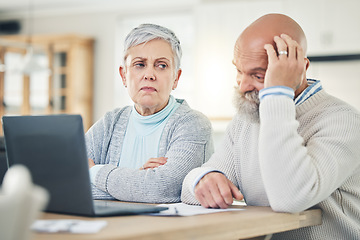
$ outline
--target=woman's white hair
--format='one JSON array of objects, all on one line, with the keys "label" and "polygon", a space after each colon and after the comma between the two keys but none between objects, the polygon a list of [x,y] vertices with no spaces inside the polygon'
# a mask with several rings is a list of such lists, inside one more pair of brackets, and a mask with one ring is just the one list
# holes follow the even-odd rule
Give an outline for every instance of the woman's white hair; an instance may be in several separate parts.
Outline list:
[{"label": "woman's white hair", "polygon": [[162,39],[168,42],[173,50],[175,67],[176,73],[180,68],[180,63],[182,55],[182,50],[180,44],[180,42],[174,33],[174,32],[167,28],[154,24],[141,24],[130,32],[125,39],[124,46],[124,62],[125,64],[128,53],[128,50],[132,47],[148,42],[155,39]]}]

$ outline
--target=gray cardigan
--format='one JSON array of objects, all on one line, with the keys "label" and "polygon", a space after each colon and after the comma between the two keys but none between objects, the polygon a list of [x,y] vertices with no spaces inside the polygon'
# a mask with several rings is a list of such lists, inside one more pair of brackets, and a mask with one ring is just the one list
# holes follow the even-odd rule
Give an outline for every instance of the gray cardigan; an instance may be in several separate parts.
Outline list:
[{"label": "gray cardigan", "polygon": [[98,172],[95,179],[95,187],[93,184],[93,199],[116,199],[124,201],[155,203],[180,202],[181,189],[183,180],[189,171],[201,165],[208,160],[213,151],[213,144],[211,134],[211,124],[207,118],[199,112],[191,109],[188,105],[185,100],[175,99],[181,104],[178,108],[170,117],[164,128],[159,145],[159,156],[167,157],[168,159],[166,164],[157,168],[144,170],[124,168],[117,167],[122,152],[127,150],[122,148],[129,117],[133,107],[129,106],[109,112],[101,119],[94,124],[85,135],[86,139],[87,151],[88,157],[94,160],[95,164],[106,164]]}]

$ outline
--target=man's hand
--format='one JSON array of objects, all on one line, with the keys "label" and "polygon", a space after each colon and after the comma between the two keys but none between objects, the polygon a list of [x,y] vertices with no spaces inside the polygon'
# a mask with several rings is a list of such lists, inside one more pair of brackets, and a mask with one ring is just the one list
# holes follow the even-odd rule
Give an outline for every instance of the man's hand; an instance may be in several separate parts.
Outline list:
[{"label": "man's hand", "polygon": [[94,165],[95,167],[95,164],[93,160],[89,158],[88,160],[89,168],[89,169],[93,167]]},{"label": "man's hand", "polygon": [[168,158],[164,157],[160,157],[158,158],[150,158],[140,169],[140,170],[144,170],[150,168],[155,168],[165,164],[166,163]]},{"label": "man's hand", "polygon": [[273,37],[277,47],[277,53],[271,44],[266,44],[264,47],[267,53],[268,57],[268,66],[267,70],[265,74],[264,86],[265,88],[275,86],[286,86],[291,88],[295,91],[299,88],[305,76],[307,62],[302,47],[294,40],[286,34],[281,34],[280,38],[277,36]]},{"label": "man's hand", "polygon": [[242,200],[243,196],[237,187],[221,173],[217,172],[210,172],[203,177],[195,187],[195,196],[202,206],[207,208],[211,207],[212,208],[222,208],[222,209],[226,208],[233,203],[233,197],[237,200]]}]

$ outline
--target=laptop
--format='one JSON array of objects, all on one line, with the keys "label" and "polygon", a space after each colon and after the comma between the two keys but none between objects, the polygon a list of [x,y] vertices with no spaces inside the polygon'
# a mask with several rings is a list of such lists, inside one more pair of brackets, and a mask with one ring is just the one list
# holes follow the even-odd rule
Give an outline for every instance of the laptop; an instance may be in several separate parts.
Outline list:
[{"label": "laptop", "polygon": [[2,185],[3,179],[8,168],[7,163],[5,151],[5,147],[4,138],[0,136],[0,185]]},{"label": "laptop", "polygon": [[43,187],[49,191],[50,195],[50,199],[45,211],[56,213],[86,216],[106,216],[127,215],[159,212],[168,208],[148,204],[128,203],[117,201],[100,201],[92,199],[91,187],[82,118],[80,115],[47,115],[43,116],[6,116],[2,117],[6,151],[7,156],[8,166],[16,164],[23,164],[28,168],[32,176],[34,183]]}]

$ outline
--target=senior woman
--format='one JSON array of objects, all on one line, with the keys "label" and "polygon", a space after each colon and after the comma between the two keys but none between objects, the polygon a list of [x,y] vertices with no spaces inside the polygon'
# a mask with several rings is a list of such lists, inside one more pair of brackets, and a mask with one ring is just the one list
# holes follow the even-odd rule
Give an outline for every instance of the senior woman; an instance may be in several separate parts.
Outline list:
[{"label": "senior woman", "polygon": [[86,139],[91,181],[93,185],[93,198],[98,199],[116,199],[126,201],[154,203],[179,202],[183,179],[191,169],[202,165],[210,156],[213,152],[213,147],[211,135],[211,125],[208,119],[201,113],[191,109],[185,100],[176,99],[170,94],[177,86],[181,74],[180,59],[182,54],[180,42],[172,31],[164,27],[152,24],[143,24],[131,31],[125,39],[124,52],[124,66],[120,66],[119,71],[124,85],[135,105],[116,109],[108,113],[91,127],[86,134]]}]

